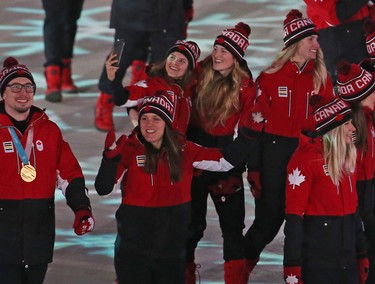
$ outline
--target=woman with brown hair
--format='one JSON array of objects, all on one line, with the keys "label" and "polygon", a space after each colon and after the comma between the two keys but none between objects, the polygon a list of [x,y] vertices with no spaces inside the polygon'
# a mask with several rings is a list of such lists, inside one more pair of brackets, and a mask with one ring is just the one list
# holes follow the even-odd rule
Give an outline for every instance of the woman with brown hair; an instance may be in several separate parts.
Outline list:
[{"label": "woman with brown hair", "polygon": [[118,233],[115,244],[115,268],[119,283],[160,284],[170,283],[183,284],[184,279],[186,252],[186,242],[188,234],[188,226],[191,215],[191,203],[190,186],[194,168],[213,171],[227,171],[233,168],[241,159],[236,160],[230,153],[223,155],[219,149],[209,149],[186,140],[173,129],[172,124],[175,110],[168,93],[160,94],[156,96],[146,97],[139,109],[139,124],[129,137],[122,135],[115,144],[115,136],[113,131],[109,132],[106,139],[102,162],[95,181],[95,187],[99,195],[106,195],[112,192],[115,186],[120,185],[122,193],[122,202],[116,214]]}]

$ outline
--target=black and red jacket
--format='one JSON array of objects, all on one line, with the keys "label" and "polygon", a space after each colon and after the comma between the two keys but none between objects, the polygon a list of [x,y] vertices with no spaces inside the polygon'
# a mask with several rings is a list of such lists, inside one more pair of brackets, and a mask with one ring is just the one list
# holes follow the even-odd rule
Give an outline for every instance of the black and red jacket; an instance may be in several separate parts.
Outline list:
[{"label": "black and red jacket", "polygon": [[[84,177],[80,166],[69,145],[64,139],[58,126],[50,120],[44,111],[34,106],[30,110],[29,122],[24,134],[15,128],[9,116],[5,113],[3,100],[0,104],[0,152],[0,171],[3,177],[0,182],[0,264],[38,264],[52,262],[55,233],[55,222],[54,199],[56,187],[61,189],[69,205],[73,211],[77,211],[80,207],[90,207],[90,202],[86,193]],[[20,175],[22,164],[8,128],[13,128],[24,149],[29,133],[33,131],[32,145],[29,160],[30,164],[36,169],[36,177],[34,181],[30,182],[23,181]],[[71,217],[73,223],[73,213]]]},{"label": "black and red jacket", "polygon": [[329,175],[323,157],[323,147],[321,138],[312,138],[301,135],[300,144],[291,158],[287,168],[286,197],[285,222],[284,266],[302,266],[310,268],[341,268],[356,265],[357,252],[365,251],[367,246],[363,236],[361,221],[357,212],[356,173],[344,174],[338,187],[333,183]]},{"label": "black and red jacket", "polygon": [[117,185],[122,188],[122,203],[116,214],[119,234],[129,250],[135,250],[140,254],[147,254],[151,253],[155,256],[167,256],[180,257],[185,249],[188,226],[191,214],[191,204],[190,186],[195,168],[203,170],[220,171],[226,171],[232,169],[233,165],[226,160],[218,149],[206,148],[189,141],[183,142],[182,153],[183,157],[182,166],[182,179],[178,182],[171,182],[168,159],[165,150],[161,150],[156,173],[152,174],[144,172],[145,158],[145,147],[138,137],[137,130],[126,140],[119,163],[110,162],[103,159],[95,181],[95,187],[99,195],[105,195],[111,193]]}]

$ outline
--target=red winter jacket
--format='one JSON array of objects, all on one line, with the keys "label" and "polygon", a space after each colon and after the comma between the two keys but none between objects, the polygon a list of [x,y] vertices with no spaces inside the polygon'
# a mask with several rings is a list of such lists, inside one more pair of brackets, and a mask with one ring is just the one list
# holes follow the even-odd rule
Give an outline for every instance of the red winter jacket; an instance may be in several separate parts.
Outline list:
[{"label": "red winter jacket", "polygon": [[[31,114],[29,124],[24,134],[14,127],[9,117],[4,110],[4,101],[0,103],[0,148],[0,171],[3,177],[0,182],[0,264],[38,264],[51,262],[52,260],[55,232],[54,196],[56,187],[61,189],[67,200],[67,204],[75,211],[81,206],[89,206],[90,202],[86,195],[85,184],[83,174],[77,160],[73,154],[69,145],[63,138],[60,130],[56,124],[50,120],[43,110],[32,106],[30,112]],[[22,164],[9,131],[9,127],[13,127],[21,143],[25,147],[28,135],[33,129],[33,136],[31,152],[29,162],[36,170],[36,177],[34,181],[26,182],[21,179],[20,172]],[[71,217],[73,223],[73,213]]]},{"label": "red winter jacket", "polygon": [[300,144],[294,153],[288,165],[288,180],[286,186],[286,214],[295,214],[302,217],[307,216],[341,216],[355,213],[357,205],[357,196],[355,188],[356,180],[355,173],[348,175],[344,175],[339,186],[334,185],[327,171],[323,157],[323,147],[321,138],[314,139],[301,135],[300,140]]},{"label": "red winter jacket", "polygon": [[[313,110],[309,103],[310,97],[315,94],[313,83],[314,61],[310,59],[301,69],[293,62],[289,61],[276,73],[270,74],[262,72],[257,79],[258,94],[249,122],[249,128],[259,132],[263,130],[265,133],[292,138],[298,138],[302,131],[314,131],[315,129],[311,114]],[[318,95],[325,96],[335,96],[331,80],[328,76],[326,86],[321,88]]]},{"label": "red winter jacket", "polygon": [[[132,135],[128,139],[124,148],[122,158],[117,170],[117,181],[125,171],[125,175],[121,182],[124,189],[122,203],[132,205],[150,207],[173,206],[191,201],[190,190],[190,185],[194,168],[215,171],[228,171],[234,167],[225,161],[221,152],[217,149],[206,148],[189,141],[183,146],[183,151],[182,176],[181,181],[174,183],[170,182],[170,176],[168,160],[165,151],[161,155],[156,174],[149,174],[144,172],[143,168],[145,160],[145,150],[143,145],[138,139],[136,135]],[[139,185],[142,180],[142,186]]]},{"label": "red winter jacket", "polygon": [[373,117],[373,111],[368,108],[364,108],[366,119],[368,132],[367,141],[367,151],[363,152],[359,150],[357,152],[357,181],[373,180],[375,172],[375,130],[372,115]]},{"label": "red winter jacket", "polygon": [[186,86],[183,90],[177,83],[171,83],[167,82],[164,78],[160,77],[148,77],[147,79],[136,83],[137,84],[125,87],[125,89],[128,93],[128,98],[126,102],[120,105],[122,107],[135,107],[142,103],[143,98],[147,96],[152,96],[157,95],[158,91],[162,91],[167,93],[170,97],[174,104],[175,112],[175,116],[172,125],[173,128],[179,132],[185,134],[189,123],[192,105],[192,100],[191,102],[193,84]]},{"label": "red winter jacket", "polygon": [[226,171],[234,167],[226,161],[218,149],[205,148],[189,141],[183,146],[182,175],[181,182],[171,183],[168,161],[165,151],[161,152],[156,173],[152,174],[144,172],[145,156],[145,148],[136,135],[131,135],[125,142],[120,163],[114,163],[103,160],[95,181],[95,188],[100,195],[108,194],[113,190],[115,183],[121,184],[122,194],[122,203],[116,214],[118,225],[118,231],[124,245],[122,249],[135,251],[139,254],[164,257],[169,256],[183,258],[188,234],[188,226],[191,215],[191,204],[190,187],[194,168],[216,171]]},{"label": "red winter jacket", "polygon": [[336,269],[345,266],[356,266],[357,252],[366,250],[367,245],[363,236],[361,221],[357,212],[357,197],[355,173],[343,176],[339,186],[334,185],[328,173],[323,157],[323,147],[321,138],[314,139],[301,135],[300,144],[292,156],[287,168],[285,220],[284,266],[300,266],[308,268],[324,268]]}]

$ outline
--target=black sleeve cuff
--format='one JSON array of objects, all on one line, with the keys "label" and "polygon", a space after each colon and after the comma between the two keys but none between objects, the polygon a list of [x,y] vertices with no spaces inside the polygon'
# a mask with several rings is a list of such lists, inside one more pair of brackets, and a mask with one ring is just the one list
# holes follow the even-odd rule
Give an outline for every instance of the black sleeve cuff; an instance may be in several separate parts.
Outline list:
[{"label": "black sleeve cuff", "polygon": [[90,201],[88,197],[88,193],[85,184],[84,178],[76,178],[71,181],[66,189],[65,196],[67,201],[67,205],[75,212],[77,211],[79,207],[85,206],[90,209]]},{"label": "black sleeve cuff", "polygon": [[302,253],[303,231],[303,220],[300,216],[293,214],[287,214],[285,217],[284,236],[285,234],[284,251],[284,261],[283,266],[301,266],[302,260],[301,261]]},{"label": "black sleeve cuff", "polygon": [[123,87],[122,82],[117,80],[113,80],[110,85],[112,90],[113,97],[114,103],[116,106],[120,106],[124,105],[127,101],[129,97],[129,91]]},{"label": "black sleeve cuff", "polygon": [[94,185],[96,190],[99,195],[106,195],[112,192],[115,182],[117,167],[117,163],[108,163],[103,158],[97,175],[95,181]]}]

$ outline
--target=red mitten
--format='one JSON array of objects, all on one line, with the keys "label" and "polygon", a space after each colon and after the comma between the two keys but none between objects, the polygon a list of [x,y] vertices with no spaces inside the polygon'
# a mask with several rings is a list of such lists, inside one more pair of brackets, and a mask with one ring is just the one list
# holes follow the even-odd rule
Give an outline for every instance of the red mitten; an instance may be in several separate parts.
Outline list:
[{"label": "red mitten", "polygon": [[82,235],[91,232],[94,228],[95,223],[94,219],[90,210],[86,209],[81,209],[77,211],[76,210],[75,217],[73,227],[74,228],[74,232],[78,235]]},{"label": "red mitten", "polygon": [[301,279],[301,267],[297,266],[293,267],[288,267],[284,266],[284,279],[286,284],[303,284],[302,280]]},{"label": "red mitten", "polygon": [[112,159],[116,157],[121,155],[122,149],[124,145],[124,141],[128,138],[126,135],[121,135],[119,139],[116,142],[116,136],[114,130],[110,130],[107,134],[105,141],[104,149],[104,153],[103,154],[106,159]]},{"label": "red mitten", "polygon": [[357,265],[359,277],[359,284],[363,284],[365,283],[369,273],[369,262],[368,258],[360,258],[362,259],[357,259]]},{"label": "red mitten", "polygon": [[261,196],[262,191],[262,187],[260,179],[260,172],[258,171],[251,171],[247,173],[247,179],[250,186],[250,190],[252,194],[255,199],[259,199]]},{"label": "red mitten", "polygon": [[233,176],[229,176],[225,179],[219,180],[218,182],[209,186],[208,185],[208,190],[213,194],[216,199],[220,199],[223,202],[225,202],[225,196],[229,196],[242,189],[243,187],[243,183],[241,178]]},{"label": "red mitten", "polygon": [[194,9],[192,5],[191,7],[190,7],[185,10],[185,14],[184,16],[185,20],[184,29],[184,39],[188,38],[187,37],[187,31],[189,22],[192,21],[194,14]]}]

